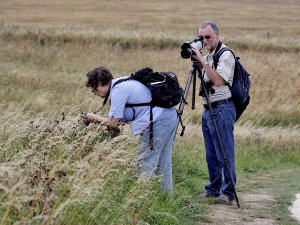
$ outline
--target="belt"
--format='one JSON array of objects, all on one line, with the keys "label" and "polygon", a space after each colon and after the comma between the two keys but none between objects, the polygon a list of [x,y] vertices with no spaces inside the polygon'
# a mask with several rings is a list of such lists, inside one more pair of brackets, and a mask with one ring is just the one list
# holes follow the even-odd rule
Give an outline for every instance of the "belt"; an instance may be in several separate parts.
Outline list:
[{"label": "belt", "polygon": [[[226,99],[219,100],[211,103],[210,104],[212,108],[216,108],[218,105],[225,104],[231,102],[233,102],[231,101],[233,100],[231,96],[230,98]],[[205,104],[203,105],[205,109],[209,109],[209,105],[207,104]]]}]

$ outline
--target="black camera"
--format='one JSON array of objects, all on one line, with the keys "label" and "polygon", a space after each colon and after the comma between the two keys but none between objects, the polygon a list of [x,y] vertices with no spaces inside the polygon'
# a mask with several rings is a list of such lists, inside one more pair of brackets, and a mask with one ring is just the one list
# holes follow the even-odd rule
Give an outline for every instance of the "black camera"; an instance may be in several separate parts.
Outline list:
[{"label": "black camera", "polygon": [[191,48],[191,44],[195,44],[193,45],[199,50],[201,50],[203,47],[203,37],[201,36],[199,37],[197,37],[191,41],[186,41],[181,47],[181,57],[186,59],[191,58],[193,57],[191,56],[195,54],[194,53]]},{"label": "black camera", "polygon": [[81,116],[83,119],[87,118],[87,112],[83,112],[82,111]]},{"label": "black camera", "polygon": [[90,122],[87,118],[87,114],[89,113],[86,112],[82,112],[81,115],[81,117],[85,125],[87,126],[91,123]]}]

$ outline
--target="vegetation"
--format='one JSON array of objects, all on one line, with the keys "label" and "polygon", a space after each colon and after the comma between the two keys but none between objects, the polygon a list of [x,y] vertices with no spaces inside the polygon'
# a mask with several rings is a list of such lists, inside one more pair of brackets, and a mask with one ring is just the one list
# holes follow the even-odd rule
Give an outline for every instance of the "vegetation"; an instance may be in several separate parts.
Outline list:
[{"label": "vegetation", "polygon": [[[290,0],[284,3],[280,0],[251,2],[233,0],[204,2],[193,0],[188,3],[194,7],[187,7],[180,1],[140,1],[132,0],[120,3],[116,1],[75,1],[71,4],[65,0],[57,2],[28,0],[24,2],[6,1],[0,0],[0,162],[0,224],[214,224],[213,220],[208,215],[214,207],[213,201],[199,197],[208,178],[200,122],[202,107],[198,97],[195,110],[191,110],[188,104],[184,110],[184,120],[186,131],[183,137],[176,136],[173,153],[174,196],[169,197],[159,191],[159,176],[147,182],[135,174],[135,158],[136,138],[131,135],[126,124],[117,130],[94,124],[85,127],[80,118],[81,111],[99,111],[107,114],[107,108],[100,108],[102,100],[94,96],[85,86],[85,75],[88,70],[101,64],[110,68],[116,77],[129,74],[145,66],[150,66],[158,70],[170,70],[178,74],[182,87],[187,82],[191,61],[180,58],[180,45],[194,36],[196,28],[202,20],[213,18],[220,27],[222,40],[241,57],[242,62],[252,75],[251,102],[245,113],[236,125],[236,154],[238,182],[237,189],[238,195],[254,191],[259,188],[267,188],[274,196],[276,204],[272,204],[272,210],[265,208],[254,209],[257,217],[267,214],[279,224],[298,224],[289,216],[288,207],[299,186],[300,144],[300,110],[299,89],[300,83],[298,61],[300,45],[299,38],[299,1]],[[241,202],[243,212],[249,212],[248,206]],[[252,180],[260,180],[252,186]],[[272,180],[272,174],[278,175]],[[222,12],[227,8],[228,14]]]}]

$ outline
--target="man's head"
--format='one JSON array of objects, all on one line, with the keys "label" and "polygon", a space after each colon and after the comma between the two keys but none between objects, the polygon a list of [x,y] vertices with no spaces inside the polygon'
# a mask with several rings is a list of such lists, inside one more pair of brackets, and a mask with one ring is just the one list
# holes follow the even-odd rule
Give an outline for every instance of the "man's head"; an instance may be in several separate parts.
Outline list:
[{"label": "man's head", "polygon": [[96,95],[100,96],[101,97],[105,97],[110,85],[111,81],[113,78],[113,77],[111,73],[108,69],[103,66],[100,66],[93,69],[86,74],[87,77],[86,86],[92,88],[92,92]]},{"label": "man's head", "polygon": [[216,24],[210,21],[206,21],[202,23],[198,30],[198,35],[203,37],[203,42],[204,48],[206,48],[210,53],[214,51],[216,48],[219,42],[219,30]]}]

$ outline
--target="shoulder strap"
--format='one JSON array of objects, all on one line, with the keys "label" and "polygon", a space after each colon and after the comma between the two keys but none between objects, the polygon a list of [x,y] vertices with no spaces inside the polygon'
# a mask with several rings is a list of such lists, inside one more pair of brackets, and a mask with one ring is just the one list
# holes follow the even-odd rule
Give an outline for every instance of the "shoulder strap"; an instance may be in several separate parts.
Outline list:
[{"label": "shoulder strap", "polygon": [[[148,106],[152,105],[152,102],[148,102],[146,103],[127,103],[126,102],[125,107],[135,107],[144,106]],[[126,81],[134,78],[131,77],[125,77],[127,78],[123,78],[118,80],[114,83],[113,87],[118,84],[125,81]]]},{"label": "shoulder strap", "polygon": [[132,79],[132,77],[126,77],[124,78],[119,79],[113,84],[112,88],[113,87],[118,84],[128,80]]},{"label": "shoulder strap", "polygon": [[225,47],[223,48],[221,48],[218,52],[213,55],[213,61],[215,70],[217,67],[217,65],[219,61],[220,56],[224,53],[222,52],[229,51],[233,54],[233,55],[235,59],[235,55],[234,54],[229,48]]},{"label": "shoulder strap", "polygon": [[112,87],[112,82],[110,85],[107,93],[103,102],[103,106],[105,106],[108,100],[110,93],[111,88],[120,83],[127,80],[132,79],[131,77],[125,77],[127,78],[123,78],[116,81]]}]

